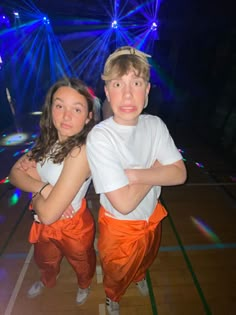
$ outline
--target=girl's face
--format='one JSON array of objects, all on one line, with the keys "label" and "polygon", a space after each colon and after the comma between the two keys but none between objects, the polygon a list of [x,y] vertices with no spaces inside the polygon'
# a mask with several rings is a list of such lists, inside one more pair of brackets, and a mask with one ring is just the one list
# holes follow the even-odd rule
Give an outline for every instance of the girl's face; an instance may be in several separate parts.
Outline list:
[{"label": "girl's face", "polygon": [[57,129],[59,141],[62,142],[68,138],[80,132],[89,121],[92,113],[88,113],[88,106],[86,98],[77,91],[71,87],[63,86],[58,89],[53,95],[52,110],[52,117],[53,123],[56,129]]},{"label": "girl's face", "polygon": [[134,70],[130,70],[128,73],[119,78],[110,80],[105,87],[105,91],[107,98],[111,105],[112,110],[114,114],[113,118],[118,124],[125,125],[136,125],[138,121],[138,118],[144,107],[145,101],[150,89],[150,83],[144,81],[144,79],[136,75]]}]

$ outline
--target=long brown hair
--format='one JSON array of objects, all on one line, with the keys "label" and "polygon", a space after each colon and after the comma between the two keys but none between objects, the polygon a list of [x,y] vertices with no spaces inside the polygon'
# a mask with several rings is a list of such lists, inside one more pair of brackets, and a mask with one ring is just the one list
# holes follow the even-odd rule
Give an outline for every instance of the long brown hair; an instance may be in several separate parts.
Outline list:
[{"label": "long brown hair", "polygon": [[[89,91],[88,87],[86,86],[84,82],[76,78],[66,78],[58,81],[50,88],[46,96],[45,102],[42,109],[42,113],[40,121],[40,133],[33,148],[29,157],[37,162],[44,162],[46,158],[50,158],[55,163],[61,163],[74,147],[81,147],[86,141],[87,135],[94,125],[94,98]],[[88,113],[91,117],[90,121],[89,121],[79,133],[72,136],[62,143],[58,142],[58,136],[57,130],[53,124],[52,113],[52,107],[53,97],[55,93],[59,88],[64,86],[69,87],[74,89],[86,98],[88,107]],[[53,146],[54,148],[57,141],[58,143],[57,148],[57,150],[52,150]]]}]

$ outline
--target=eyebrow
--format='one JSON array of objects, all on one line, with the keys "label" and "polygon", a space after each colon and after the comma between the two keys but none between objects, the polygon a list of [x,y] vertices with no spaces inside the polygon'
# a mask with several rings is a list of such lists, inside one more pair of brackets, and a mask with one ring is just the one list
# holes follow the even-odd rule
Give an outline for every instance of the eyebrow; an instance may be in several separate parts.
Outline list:
[{"label": "eyebrow", "polygon": [[[106,82],[120,81],[122,81],[122,78],[115,78],[113,79],[112,79]],[[136,77],[131,78],[131,80],[135,80],[140,79],[144,81],[146,80],[142,77],[138,77],[134,76]]]},{"label": "eyebrow", "polygon": [[[54,98],[53,97],[53,102],[58,101],[62,102],[63,104],[64,102],[64,100],[58,97]],[[79,102],[76,102],[72,104],[73,106],[76,105],[80,105],[84,107],[86,107],[86,105],[78,101]]]}]

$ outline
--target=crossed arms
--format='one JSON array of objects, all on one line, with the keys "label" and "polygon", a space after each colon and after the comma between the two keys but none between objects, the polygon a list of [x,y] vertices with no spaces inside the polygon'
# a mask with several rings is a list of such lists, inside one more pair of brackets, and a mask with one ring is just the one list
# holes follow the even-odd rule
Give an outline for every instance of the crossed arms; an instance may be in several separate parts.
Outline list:
[{"label": "crossed arms", "polygon": [[147,169],[130,169],[124,170],[129,180],[129,184],[119,189],[106,193],[106,196],[116,210],[123,214],[127,214],[133,211],[138,205],[150,190],[152,186],[169,186],[183,184],[186,179],[186,169],[183,161],[180,160],[172,164],[166,165],[161,165],[157,160],[151,168]]}]

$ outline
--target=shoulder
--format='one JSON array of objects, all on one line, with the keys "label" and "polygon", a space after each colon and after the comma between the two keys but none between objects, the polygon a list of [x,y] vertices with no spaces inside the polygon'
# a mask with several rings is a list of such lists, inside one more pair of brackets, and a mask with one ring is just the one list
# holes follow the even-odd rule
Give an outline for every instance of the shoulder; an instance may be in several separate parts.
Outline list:
[{"label": "shoulder", "polygon": [[92,133],[99,130],[103,130],[111,127],[112,126],[113,118],[111,117],[108,118],[100,122],[94,126],[90,132],[91,133]]},{"label": "shoulder", "polygon": [[159,128],[165,127],[165,124],[160,117],[153,115],[147,114],[143,114],[141,115],[140,116],[139,122],[142,126],[143,125],[148,128],[152,127],[156,128],[160,127]]},{"label": "shoulder", "polygon": [[160,117],[152,115],[146,114],[140,116],[141,120],[139,121],[140,127],[141,132],[146,132],[144,133],[150,137],[150,139],[160,140],[161,138],[165,139],[169,137],[169,131],[166,125]]},{"label": "shoulder", "polygon": [[73,160],[80,159],[82,157],[86,156],[86,147],[87,146],[83,145],[80,147],[74,147],[70,152],[65,159],[65,162],[69,160]]},{"label": "shoulder", "polygon": [[89,133],[87,139],[87,143],[91,141],[91,139],[101,139],[105,136],[110,133],[110,131],[112,128],[112,123],[111,119],[113,118],[109,118],[103,121],[102,121],[93,127],[93,128]]},{"label": "shoulder", "polygon": [[86,146],[84,145],[79,148],[77,147],[72,149],[71,151],[64,160],[63,169],[65,169],[67,171],[74,173],[80,173],[82,169],[82,171],[86,171],[88,167],[87,155],[86,150]]}]

